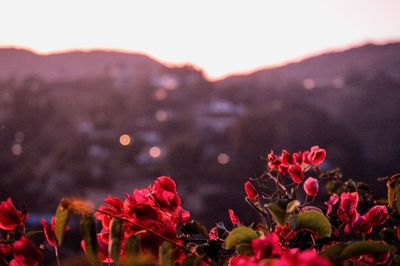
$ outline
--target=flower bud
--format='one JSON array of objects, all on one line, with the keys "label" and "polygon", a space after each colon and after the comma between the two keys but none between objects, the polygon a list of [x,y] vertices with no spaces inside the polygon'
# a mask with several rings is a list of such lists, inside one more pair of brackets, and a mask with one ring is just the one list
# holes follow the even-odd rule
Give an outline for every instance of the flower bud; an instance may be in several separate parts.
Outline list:
[{"label": "flower bud", "polygon": [[248,181],[244,184],[245,191],[248,198],[252,201],[256,201],[258,198],[258,194],[254,187],[251,183],[252,182]]},{"label": "flower bud", "polygon": [[313,197],[318,193],[319,187],[318,180],[312,177],[308,177],[304,183],[303,186],[304,190],[308,196]]}]

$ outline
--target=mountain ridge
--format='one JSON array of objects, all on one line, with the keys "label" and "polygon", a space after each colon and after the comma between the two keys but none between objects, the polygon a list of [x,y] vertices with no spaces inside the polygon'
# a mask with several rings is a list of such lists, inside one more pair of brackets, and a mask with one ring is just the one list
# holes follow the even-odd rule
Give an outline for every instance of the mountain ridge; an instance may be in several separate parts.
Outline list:
[{"label": "mountain ridge", "polygon": [[[132,71],[140,71],[142,76],[146,72],[150,74],[156,74],[166,69],[182,67],[177,64],[166,64],[146,54],[108,49],[102,49],[82,50],[76,49],[64,52],[58,52],[46,54],[41,54],[25,48],[3,47],[0,51],[0,78],[18,77],[22,78],[32,75],[36,75],[46,80],[51,81],[62,79],[76,79],[104,75],[112,68],[128,68]],[[292,62],[278,67],[263,67],[255,71],[244,74],[232,74],[220,80],[208,81],[213,84],[215,88],[222,88],[249,82],[256,86],[262,86],[270,82],[283,82],[289,80],[299,80],[307,78],[322,78],[330,76],[339,77],[350,70],[359,71],[364,71],[374,67],[374,71],[393,72],[393,68],[400,66],[400,42],[391,42],[384,44],[376,44],[370,43],[339,51],[334,51],[308,57],[296,62]],[[195,67],[198,72],[202,72],[201,68]]]}]

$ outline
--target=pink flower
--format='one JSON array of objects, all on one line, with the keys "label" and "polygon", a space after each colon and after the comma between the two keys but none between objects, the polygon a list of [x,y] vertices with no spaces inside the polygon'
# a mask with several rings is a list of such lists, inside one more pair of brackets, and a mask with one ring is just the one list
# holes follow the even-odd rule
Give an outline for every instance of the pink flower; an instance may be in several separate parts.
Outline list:
[{"label": "pink flower", "polygon": [[268,155],[267,157],[268,161],[268,167],[271,169],[277,169],[278,167],[281,163],[281,162],[278,156],[273,153],[273,151],[271,151]]},{"label": "pink flower", "polygon": [[282,255],[278,260],[275,261],[270,265],[275,266],[332,266],[331,262],[327,259],[318,255],[315,249],[301,251],[298,249],[290,249],[285,252]]},{"label": "pink flower", "polygon": [[56,247],[57,245],[56,237],[55,236],[54,229],[47,223],[45,219],[42,218],[41,220],[41,224],[42,224],[45,237],[50,246]]},{"label": "pink flower", "polygon": [[13,247],[13,251],[14,259],[10,262],[9,266],[39,266],[41,262],[42,258],[42,254],[41,252],[27,237],[23,236],[18,240],[14,242]]},{"label": "pink flower", "polygon": [[263,263],[261,264],[258,263],[255,257],[251,256],[245,256],[241,255],[239,256],[234,256],[229,259],[229,261],[228,265],[231,266],[252,266],[267,265]]},{"label": "pink flower", "polygon": [[308,196],[313,197],[318,193],[319,187],[318,180],[312,177],[308,177],[304,183],[303,186],[304,191],[305,191]]},{"label": "pink flower", "polygon": [[210,230],[209,235],[210,240],[224,240],[220,238],[219,239],[218,231],[216,227],[214,227]]},{"label": "pink flower", "polygon": [[337,213],[339,220],[340,220],[347,224],[350,224],[354,222],[357,217],[358,212],[357,211],[358,201],[359,197],[357,192],[349,193],[351,192],[343,192],[340,197],[341,201],[339,209],[338,208]]},{"label": "pink flower", "polygon": [[374,227],[384,224],[389,218],[389,214],[387,210],[386,206],[382,205],[377,205],[373,207],[365,214],[366,218],[371,224]]},{"label": "pink flower", "polygon": [[339,200],[339,196],[335,193],[331,195],[328,201],[327,201],[323,203],[328,206],[327,213],[327,215],[330,215],[332,211],[333,206],[337,204]]},{"label": "pink flower", "polygon": [[281,164],[288,165],[290,165],[294,163],[294,161],[292,155],[286,150],[282,150],[282,152],[280,158]]},{"label": "pink flower", "polygon": [[359,234],[363,233],[370,234],[372,231],[372,226],[371,224],[365,216],[366,215],[362,216],[358,214],[356,219],[355,220],[352,224],[347,224],[345,227],[344,232],[347,234],[351,233],[355,234]]},{"label": "pink flower", "polygon": [[300,165],[291,165],[288,170],[288,172],[293,181],[293,182],[297,183],[301,183],[304,179],[305,178],[304,173]]},{"label": "pink flower", "polygon": [[24,223],[27,219],[28,215],[23,213],[15,208],[15,207],[12,202],[11,198],[8,198],[7,201],[2,201],[0,204],[0,229],[7,230],[13,230],[18,226],[19,226]]},{"label": "pink flower", "polygon": [[310,163],[310,164],[317,165],[321,164],[324,160],[326,156],[326,151],[323,149],[319,148],[319,146],[313,146],[311,149],[310,153],[308,154],[307,158]]},{"label": "pink flower", "polygon": [[294,155],[292,155],[294,163],[297,164],[301,165],[303,161],[303,155],[301,151],[297,152],[292,154]]},{"label": "pink flower", "polygon": [[271,234],[252,240],[252,245],[255,256],[257,260],[260,260],[268,258],[274,258],[278,256],[282,253],[282,249],[280,241],[278,235],[275,233],[271,233]]},{"label": "pink flower", "polygon": [[241,223],[239,217],[238,219],[238,215],[237,217],[232,209],[228,209],[230,219],[233,225],[240,225]]},{"label": "pink flower", "polygon": [[284,224],[286,225],[282,227],[282,226],[278,224],[275,228],[274,232],[283,240],[286,242],[283,244],[288,244],[289,241],[296,237],[297,234],[295,230],[292,229],[289,225],[290,224]]},{"label": "pink flower", "polygon": [[400,240],[400,226],[398,226],[396,230],[396,234],[398,239]]},{"label": "pink flower", "polygon": [[256,201],[258,198],[258,194],[254,187],[251,183],[252,182],[248,181],[244,184],[245,191],[248,198],[252,201]]}]

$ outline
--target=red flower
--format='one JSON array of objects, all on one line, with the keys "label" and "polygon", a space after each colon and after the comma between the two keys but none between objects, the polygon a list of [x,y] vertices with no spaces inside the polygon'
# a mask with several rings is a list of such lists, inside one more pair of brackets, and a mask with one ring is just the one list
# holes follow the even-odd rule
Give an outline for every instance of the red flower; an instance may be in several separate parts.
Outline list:
[{"label": "red flower", "polygon": [[210,240],[224,240],[220,238],[219,239],[218,231],[216,227],[214,227],[210,230],[209,235]]},{"label": "red flower", "polygon": [[56,239],[55,235],[54,230],[46,221],[46,220],[42,218],[41,221],[41,223],[43,227],[45,237],[50,246],[56,247],[57,245]]},{"label": "red flower", "polygon": [[374,227],[384,224],[389,218],[389,214],[387,210],[386,206],[382,205],[377,205],[373,207],[365,214],[366,218],[371,224]]},{"label": "red flower", "polygon": [[248,181],[244,184],[245,191],[248,198],[252,201],[256,201],[258,198],[258,194],[254,187],[251,183],[252,182]]},{"label": "red flower", "polygon": [[286,150],[282,150],[280,158],[281,163],[285,165],[290,165],[294,163],[294,161],[292,155]]},{"label": "red flower", "polygon": [[241,223],[239,217],[238,219],[238,215],[237,217],[232,209],[228,209],[230,219],[233,225],[240,225]]},{"label": "red flower", "polygon": [[293,182],[297,183],[301,183],[304,179],[305,178],[304,173],[300,165],[291,165],[288,170],[288,172],[291,177],[293,181]]},{"label": "red flower", "polygon": [[304,183],[303,186],[304,191],[305,191],[308,196],[313,197],[318,193],[319,187],[318,180],[312,177],[308,177]]},{"label": "red flower", "polygon": [[347,234],[351,233],[355,234],[359,234],[363,233],[370,234],[372,231],[372,226],[371,224],[365,216],[366,215],[362,216],[358,214],[356,219],[355,220],[352,224],[347,224],[345,227],[344,232]]},{"label": "red flower", "polygon": [[268,264],[262,263],[258,263],[255,257],[251,256],[244,256],[242,255],[238,256],[232,256],[229,260],[228,266],[255,266],[266,265]]},{"label": "red flower", "polygon": [[157,199],[162,207],[164,207],[174,209],[178,206],[180,205],[181,201],[180,196],[177,194],[176,189],[176,183],[170,177],[164,176],[162,176],[157,178],[157,179],[154,183],[154,191]]},{"label": "red flower", "polygon": [[5,258],[3,257],[8,257],[12,252],[12,245],[10,244],[6,244],[0,243],[0,259],[1,257]]},{"label": "red flower", "polygon": [[311,149],[310,153],[308,154],[307,158],[310,164],[317,165],[321,164],[324,160],[326,156],[326,151],[323,149],[319,148],[319,146],[313,146]]},{"label": "red flower", "polygon": [[308,157],[310,153],[310,151],[304,151],[302,154],[302,159],[303,163],[307,164],[311,164],[310,159],[309,161]]},{"label": "red flower", "polygon": [[339,200],[339,196],[335,193],[331,195],[328,201],[327,201],[323,203],[328,206],[327,213],[327,215],[330,215],[332,211],[333,206],[337,204]]},{"label": "red flower", "polygon": [[257,239],[252,240],[252,245],[255,256],[257,260],[260,260],[268,258],[274,258],[278,256],[282,253],[282,249],[280,241],[278,236],[275,232]]},{"label": "red flower", "polygon": [[284,244],[288,244],[289,241],[296,237],[297,234],[295,230],[292,229],[289,225],[290,224],[285,224],[285,226],[278,225],[276,226],[274,231],[281,239],[285,241]]},{"label": "red flower", "polygon": [[281,162],[278,156],[273,153],[273,151],[271,151],[268,155],[267,157],[268,161],[268,167],[271,169],[277,169],[278,167],[281,163]]},{"label": "red flower", "polygon": [[351,192],[345,192],[341,194],[341,201],[339,209],[337,210],[337,214],[339,219],[347,224],[350,224],[354,222],[357,217],[357,211],[358,201],[359,197],[357,192],[349,193]]},{"label": "red flower", "polygon": [[303,160],[303,155],[301,151],[297,152],[292,154],[294,155],[292,155],[294,163],[296,163],[300,165],[302,164]]},{"label": "red flower", "polygon": [[397,237],[400,241],[400,225],[398,228],[397,226],[396,233]]},{"label": "red flower", "polygon": [[309,250],[301,251],[298,249],[291,249],[289,250],[288,250],[282,254],[281,258],[275,261],[270,265],[275,266],[330,266],[332,265],[330,261],[324,257],[318,256],[317,252],[313,249]]},{"label": "red flower", "polygon": [[13,251],[14,259],[10,262],[9,266],[39,266],[41,262],[42,258],[42,254],[41,252],[27,237],[23,236],[18,240],[14,242],[13,247]]},{"label": "red flower", "polygon": [[18,226],[22,224],[26,221],[28,216],[20,211],[16,209],[12,202],[11,198],[8,198],[7,201],[2,201],[0,204],[0,229],[7,230],[13,230]]}]

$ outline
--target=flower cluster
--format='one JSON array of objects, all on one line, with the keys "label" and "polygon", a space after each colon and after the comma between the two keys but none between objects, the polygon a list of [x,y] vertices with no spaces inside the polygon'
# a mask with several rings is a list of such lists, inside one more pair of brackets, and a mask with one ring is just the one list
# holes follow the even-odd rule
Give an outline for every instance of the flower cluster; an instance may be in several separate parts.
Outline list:
[{"label": "flower cluster", "polygon": [[6,241],[0,244],[0,258],[4,261],[9,261],[9,266],[40,266],[42,259],[42,253],[31,240],[26,237],[25,230],[25,223],[28,218],[28,214],[16,209],[10,197],[7,200],[0,203],[0,229],[4,231]]},{"label": "flower cluster", "polygon": [[[173,240],[176,240],[177,228],[177,224],[182,224],[188,221],[190,217],[189,212],[181,207],[181,199],[176,190],[176,183],[169,177],[165,176],[161,176],[152,184],[145,188],[139,189],[135,189],[132,194],[126,194],[124,200],[110,196],[103,201],[107,204],[100,207],[95,214],[96,218],[101,221],[102,229],[98,236],[98,242],[106,248],[99,248],[100,256],[104,262],[112,262],[107,250],[109,242],[110,224],[112,218],[117,217],[125,220],[123,228],[122,246],[124,246],[124,242],[132,235],[140,236],[141,240],[142,248],[156,255],[163,240],[155,238],[153,233],[148,231],[151,231]],[[143,230],[144,227],[149,230]]]},{"label": "flower cluster", "polygon": [[[382,179],[387,183],[388,196],[386,201],[374,199],[372,192],[367,184],[346,179],[337,170],[323,171],[318,167],[326,158],[326,150],[314,145],[309,151],[290,153],[284,149],[279,156],[271,152],[268,156],[267,168],[263,175],[244,182],[245,201],[260,215],[260,222],[246,226],[232,209],[227,209],[232,226],[228,230],[222,222],[218,222],[210,231],[198,222],[190,219],[189,211],[183,209],[174,179],[166,176],[159,177],[150,185],[126,194],[124,200],[110,195],[104,200],[105,204],[96,209],[84,200],[70,198],[62,200],[50,225],[45,219],[41,220],[43,231],[41,242],[36,239],[32,241],[26,229],[27,213],[16,208],[11,199],[0,202],[0,265],[21,266],[40,266],[45,252],[37,244],[47,243],[54,251],[59,266],[58,250],[61,246],[65,231],[69,229],[67,224],[70,215],[77,214],[81,216],[82,247],[92,265],[100,265],[101,261],[110,265],[180,265],[277,266],[388,265],[400,265],[400,256],[396,248],[400,242],[400,174]],[[320,189],[326,187],[329,198],[324,203],[316,201],[324,196],[323,192],[315,199]],[[101,230],[96,230],[96,222],[101,225]]]}]

